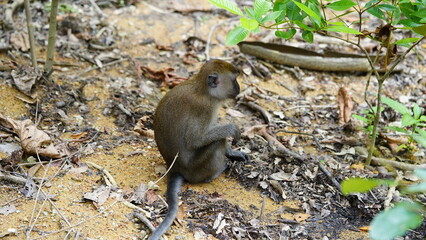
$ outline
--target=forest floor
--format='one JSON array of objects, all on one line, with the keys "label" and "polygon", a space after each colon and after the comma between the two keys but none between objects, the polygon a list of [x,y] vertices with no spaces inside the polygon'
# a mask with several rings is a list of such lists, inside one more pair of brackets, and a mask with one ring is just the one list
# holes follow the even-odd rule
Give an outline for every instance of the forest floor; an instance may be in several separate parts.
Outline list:
[{"label": "forest floor", "polygon": [[[234,147],[249,154],[250,162],[232,162],[225,173],[208,184],[185,184],[181,193],[179,214],[167,237],[171,239],[368,239],[367,226],[389,196],[387,187],[380,187],[369,193],[343,197],[332,180],[339,182],[350,176],[390,178],[394,176],[395,170],[378,166],[366,167],[358,149],[366,149],[366,136],[359,128],[362,124],[353,120],[349,123],[339,123],[338,99],[339,89],[346,88],[354,105],[353,113],[361,114],[368,107],[364,100],[367,74],[355,72],[322,72],[286,67],[240,53],[238,46],[224,46],[225,36],[235,23],[225,12],[218,10],[206,1],[187,0],[171,1],[135,1],[134,5],[118,7],[115,1],[64,1],[77,12],[59,12],[56,62],[51,79],[37,79],[31,91],[25,94],[17,89],[13,80],[28,73],[29,53],[25,38],[26,26],[23,8],[18,8],[14,17],[14,30],[0,31],[0,42],[11,42],[11,48],[0,51],[0,88],[0,175],[14,175],[25,181],[0,178],[0,239],[140,239],[150,234],[148,227],[134,216],[134,211],[141,212],[156,227],[166,212],[164,197],[166,177],[157,182],[167,169],[152,137],[152,115],[158,102],[170,88],[183,79],[193,76],[205,60],[207,47],[210,58],[224,59],[238,66],[244,73],[239,80],[243,95],[237,100],[229,100],[220,111],[219,123],[233,122],[240,126],[243,133],[241,141]],[[383,94],[409,105],[415,102],[426,110],[425,45],[421,45],[401,65],[402,71],[391,75],[384,87]],[[20,141],[6,123],[13,121],[22,126],[26,118],[51,137],[62,158],[24,153]],[[47,40],[48,13],[45,5],[37,1],[31,3],[39,59],[44,59]],[[318,43],[308,44],[296,38],[284,44],[317,51],[327,48],[346,53],[358,53],[352,46]],[[303,157],[303,161],[279,152],[268,137],[275,139],[288,149]],[[410,232],[407,239],[422,239],[426,232],[424,223],[420,228]],[[366,98],[373,100],[378,87],[373,78]],[[424,149],[419,148],[413,163],[426,163]],[[271,37],[267,31],[248,39],[263,42]],[[382,155],[391,154],[385,140],[378,140]],[[256,103],[257,109],[250,106],[249,102]],[[396,119],[385,119],[384,125]],[[210,40],[209,31],[214,31]]]}]

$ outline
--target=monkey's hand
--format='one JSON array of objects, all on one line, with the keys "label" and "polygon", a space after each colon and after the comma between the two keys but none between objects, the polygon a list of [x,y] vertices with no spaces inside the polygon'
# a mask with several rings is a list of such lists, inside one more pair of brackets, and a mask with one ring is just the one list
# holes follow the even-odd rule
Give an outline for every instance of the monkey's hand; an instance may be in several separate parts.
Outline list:
[{"label": "monkey's hand", "polygon": [[240,139],[241,138],[241,134],[240,130],[238,126],[234,124],[230,124],[228,125],[232,126],[232,133],[231,135],[233,138],[232,144],[236,144]]},{"label": "monkey's hand", "polygon": [[245,161],[249,161],[250,160],[249,156],[245,153],[241,151],[239,151],[233,150],[228,147],[227,149],[226,156],[228,158],[231,160]]}]

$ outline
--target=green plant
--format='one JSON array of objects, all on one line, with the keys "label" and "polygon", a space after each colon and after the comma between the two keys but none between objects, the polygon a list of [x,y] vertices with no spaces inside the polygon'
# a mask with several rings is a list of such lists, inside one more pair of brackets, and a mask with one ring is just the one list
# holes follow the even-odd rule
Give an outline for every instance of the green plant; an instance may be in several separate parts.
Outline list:
[{"label": "green plant", "polygon": [[[78,12],[77,8],[76,8],[71,5],[63,3],[64,4],[59,4],[58,9],[59,12],[63,14],[68,13],[74,13]],[[45,10],[48,12],[52,11],[51,10],[51,2],[49,2],[45,4]]]},{"label": "green plant", "polygon": [[408,136],[409,143],[406,145],[404,144],[399,147],[404,148],[410,148],[412,143],[415,141],[425,147],[426,147],[426,131],[421,128],[426,126],[426,116],[422,115],[422,111],[418,105],[415,103],[411,111],[406,107],[402,104],[396,101],[389,98],[383,97],[382,102],[402,115],[401,123],[401,127],[390,126],[386,127],[387,129],[402,133]]},{"label": "green plant", "polygon": [[[245,7],[244,12],[234,3],[227,0],[207,0],[213,4],[240,16],[240,24],[228,33],[225,44],[231,45],[236,44],[243,40],[251,33],[257,33],[261,27],[275,31],[275,36],[288,40],[292,38],[297,31],[301,32],[302,38],[308,42],[313,42],[314,33],[321,33],[341,40],[356,46],[366,57],[371,67],[372,74],[376,77],[378,84],[376,106],[380,110],[381,100],[381,95],[383,84],[398,63],[402,61],[409,52],[425,38],[426,34],[426,0],[371,0],[365,4],[359,1],[347,0],[339,0],[326,3],[321,0],[255,0],[253,8]],[[366,165],[370,165],[372,154],[374,149],[380,115],[380,111],[376,111],[374,118],[372,134]],[[369,38],[377,42],[379,46],[376,57],[372,57],[362,45],[360,39],[364,37]],[[371,29],[365,29],[364,22],[368,20],[367,16],[379,19],[383,23]],[[422,37],[409,37],[398,40],[394,39],[393,34],[395,30],[404,31],[408,37],[412,32]],[[349,21],[342,17],[354,12],[358,15],[358,19]],[[399,46],[409,47],[401,55],[396,55]],[[384,48],[386,56],[378,56]],[[353,34],[357,38],[349,38]],[[379,73],[379,68],[384,73]],[[368,87],[368,81],[366,91]]]},{"label": "green plant", "polygon": [[[393,207],[387,210],[381,212],[375,216],[371,223],[369,233],[372,240],[388,240],[396,238],[396,237],[405,235],[410,229],[414,229],[420,226],[423,221],[423,216],[426,212],[425,207],[421,204],[414,201],[410,201],[406,200],[398,203]],[[405,187],[405,188],[398,183],[392,180],[354,178],[347,179],[342,182],[342,193],[346,195],[354,193],[363,193],[371,190],[379,185],[397,185],[403,188],[402,194],[426,193],[426,169],[415,169],[414,171],[415,175],[419,177],[420,181],[419,183]]]},{"label": "green plant", "polygon": [[374,118],[377,110],[377,108],[371,108],[371,109],[363,111],[364,115],[364,116],[353,114],[352,115],[353,118],[362,121],[365,125],[365,127],[362,127],[362,130],[367,133],[370,138],[373,134],[373,130],[374,126],[373,127],[374,122]]}]

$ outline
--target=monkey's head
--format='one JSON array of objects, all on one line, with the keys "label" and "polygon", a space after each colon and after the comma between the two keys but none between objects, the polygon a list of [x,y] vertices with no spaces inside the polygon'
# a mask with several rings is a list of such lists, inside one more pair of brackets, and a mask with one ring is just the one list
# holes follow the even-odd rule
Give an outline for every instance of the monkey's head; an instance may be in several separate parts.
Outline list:
[{"label": "monkey's head", "polygon": [[238,95],[240,91],[240,87],[237,81],[237,78],[240,72],[236,67],[229,63],[222,60],[216,60],[209,60],[201,69],[199,75],[203,81],[208,90],[209,95],[215,98],[220,100],[224,100],[228,98],[234,98]]}]

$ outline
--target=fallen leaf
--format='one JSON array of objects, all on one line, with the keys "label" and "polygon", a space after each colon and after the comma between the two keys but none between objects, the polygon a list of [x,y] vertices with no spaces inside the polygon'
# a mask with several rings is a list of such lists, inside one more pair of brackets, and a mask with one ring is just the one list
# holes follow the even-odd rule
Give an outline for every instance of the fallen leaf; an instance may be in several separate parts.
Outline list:
[{"label": "fallen leaf", "polygon": [[42,71],[38,69],[35,69],[29,66],[20,66],[16,69],[11,71],[11,75],[14,83],[18,90],[27,95],[33,97],[32,94],[32,90],[33,86],[42,76]]},{"label": "fallen leaf", "polygon": [[154,131],[145,127],[144,123],[148,121],[148,120],[145,115],[143,118],[142,116],[136,124],[133,130],[143,136],[149,138],[154,138]]},{"label": "fallen leaf", "polygon": [[101,185],[99,187],[92,192],[86,193],[83,196],[84,199],[90,200],[97,203],[100,206],[104,204],[110,195],[111,189],[109,186]]},{"label": "fallen leaf", "polygon": [[24,52],[27,52],[30,48],[30,46],[28,34],[27,34],[23,32],[15,32],[11,34],[10,38],[10,42],[15,48]]},{"label": "fallen leaf", "polygon": [[0,125],[8,128],[12,128],[14,132],[18,135],[22,147],[26,153],[33,155],[39,155],[48,157],[53,158],[59,158],[68,155],[68,151],[64,145],[62,145],[55,147],[52,142],[51,138],[43,131],[38,129],[32,122],[32,121],[28,119],[20,121],[21,120],[14,120],[8,117],[4,117],[4,116],[0,114]]},{"label": "fallen leaf", "polygon": [[354,104],[351,96],[348,89],[345,87],[341,87],[338,92],[337,101],[338,101],[339,115],[339,123],[343,125],[344,124],[350,121]]},{"label": "fallen leaf", "polygon": [[161,70],[154,70],[146,66],[140,66],[146,77],[152,79],[156,80],[161,81],[161,87],[170,86],[168,87],[173,87],[184,81],[188,79],[189,78],[185,77],[179,76],[171,72],[174,71],[174,68],[165,68]]},{"label": "fallen leaf", "polygon": [[365,226],[357,228],[361,231],[368,232],[370,230],[370,226]]},{"label": "fallen leaf", "polygon": [[0,209],[0,214],[4,215],[8,215],[12,213],[16,212],[17,209],[16,208],[14,205],[9,205],[11,206],[5,206],[1,208]]},{"label": "fallen leaf", "polygon": [[295,215],[294,213],[294,218],[298,223],[299,221],[299,223],[304,221],[310,217],[311,216],[310,214],[300,213],[296,213]]},{"label": "fallen leaf", "polygon": [[240,111],[229,108],[228,108],[226,112],[229,115],[233,117],[245,117],[245,115],[241,112]]}]

